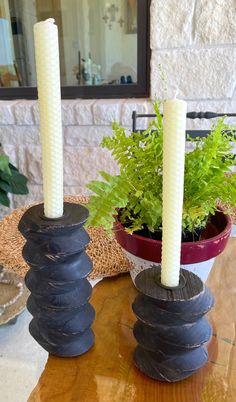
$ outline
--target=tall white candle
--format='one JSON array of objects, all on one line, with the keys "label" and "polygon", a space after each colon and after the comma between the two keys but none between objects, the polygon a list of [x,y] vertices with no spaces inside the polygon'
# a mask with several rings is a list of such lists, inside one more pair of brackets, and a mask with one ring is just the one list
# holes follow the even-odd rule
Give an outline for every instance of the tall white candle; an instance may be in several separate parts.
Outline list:
[{"label": "tall white candle", "polygon": [[178,286],[179,282],[180,261],[182,222],[182,211],[183,201],[184,179],[185,143],[186,117],[187,106],[186,102],[177,99],[169,100],[164,103],[164,113],[163,154],[163,199],[162,222],[162,250],[161,273],[161,283],[166,286],[171,287]]},{"label": "tall white candle", "polygon": [[36,64],[37,80],[39,104],[40,116],[40,132],[42,148],[43,184],[44,198],[44,213],[47,218],[57,218],[63,216],[63,154],[62,133],[61,110],[60,72],[59,63],[58,32],[57,26],[54,23],[54,19],[50,19],[34,24],[34,33]]}]

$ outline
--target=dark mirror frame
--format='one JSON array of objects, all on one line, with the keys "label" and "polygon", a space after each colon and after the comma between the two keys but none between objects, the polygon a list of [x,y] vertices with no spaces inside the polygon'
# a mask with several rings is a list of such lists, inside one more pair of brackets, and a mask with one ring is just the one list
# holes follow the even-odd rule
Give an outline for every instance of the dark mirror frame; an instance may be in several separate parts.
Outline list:
[{"label": "dark mirror frame", "polygon": [[[137,26],[138,26],[137,35],[137,82],[136,84],[85,86],[70,86],[62,87],[61,90],[62,99],[69,99],[82,98],[86,99],[97,98],[129,98],[134,97],[136,98],[149,96],[150,76],[150,48],[149,44],[150,18],[149,12],[150,8],[150,0],[137,0],[138,11],[137,16],[138,21]],[[16,88],[0,88],[0,100],[23,99],[37,99],[37,87],[18,87]]]}]

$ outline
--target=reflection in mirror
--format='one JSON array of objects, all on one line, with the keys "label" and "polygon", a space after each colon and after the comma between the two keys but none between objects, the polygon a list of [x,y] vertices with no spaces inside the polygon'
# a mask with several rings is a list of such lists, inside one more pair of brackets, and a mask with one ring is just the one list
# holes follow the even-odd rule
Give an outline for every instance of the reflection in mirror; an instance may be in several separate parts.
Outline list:
[{"label": "reflection in mirror", "polygon": [[0,87],[36,86],[36,79],[33,38],[33,25],[38,21],[53,17],[58,25],[59,35],[61,82],[62,86],[78,86],[132,84],[137,82],[137,0],[95,0],[0,0]]}]

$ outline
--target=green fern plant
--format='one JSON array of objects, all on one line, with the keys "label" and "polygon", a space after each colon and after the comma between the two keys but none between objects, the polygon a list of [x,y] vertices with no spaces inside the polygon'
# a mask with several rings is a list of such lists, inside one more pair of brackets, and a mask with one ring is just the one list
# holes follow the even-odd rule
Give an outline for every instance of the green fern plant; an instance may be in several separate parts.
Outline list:
[{"label": "green fern plant", "polygon": [[[156,119],[152,121],[144,132],[129,133],[115,122],[112,127],[113,131],[112,136],[103,138],[102,146],[111,151],[120,168],[120,175],[113,176],[101,171],[102,181],[93,181],[87,185],[93,192],[88,206],[90,214],[87,224],[95,226],[103,225],[108,231],[112,229],[114,218],[119,208],[119,218],[130,233],[147,228],[150,232],[154,232],[161,228],[162,220],[162,172],[163,126],[159,103],[155,103],[154,107],[156,115]],[[235,142],[234,136],[229,131],[229,127],[222,118],[214,125],[210,134],[204,139],[194,138],[195,149],[186,154],[185,165],[185,173],[183,219],[182,226],[184,230],[194,231],[196,227],[204,227],[210,215],[216,213],[218,199],[228,203],[229,207],[227,213],[236,203],[236,175],[226,174],[234,164],[232,150],[232,141]]]}]

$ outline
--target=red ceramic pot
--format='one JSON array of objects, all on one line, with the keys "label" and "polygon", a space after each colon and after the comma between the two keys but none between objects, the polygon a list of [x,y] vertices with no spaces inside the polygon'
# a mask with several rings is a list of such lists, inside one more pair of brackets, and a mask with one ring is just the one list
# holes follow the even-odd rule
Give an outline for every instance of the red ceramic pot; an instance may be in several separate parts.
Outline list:
[{"label": "red ceramic pot", "polygon": [[[202,263],[210,260],[212,265],[213,259],[223,251],[229,238],[232,226],[232,221],[230,217],[222,212],[216,212],[211,221],[201,235],[201,240],[193,242],[183,242],[181,246],[181,266],[192,271],[200,276],[202,280],[206,280],[208,275],[205,271],[206,264]],[[135,276],[142,269],[150,267],[154,263],[161,263],[161,249],[162,241],[150,239],[136,234],[128,234],[121,223],[116,219],[114,226],[114,231],[117,242],[120,244],[131,263],[131,267],[135,272]],[[203,271],[203,276],[198,270],[198,268]]]}]

